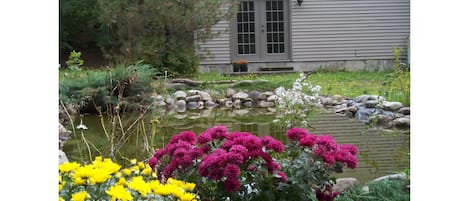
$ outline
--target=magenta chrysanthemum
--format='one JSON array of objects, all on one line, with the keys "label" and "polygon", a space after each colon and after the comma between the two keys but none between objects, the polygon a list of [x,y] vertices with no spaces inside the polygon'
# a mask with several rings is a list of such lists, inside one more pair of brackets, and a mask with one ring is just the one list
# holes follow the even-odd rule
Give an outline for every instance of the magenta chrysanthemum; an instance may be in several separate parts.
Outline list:
[{"label": "magenta chrysanthemum", "polygon": [[292,128],[287,131],[287,137],[289,140],[296,141],[300,140],[302,138],[308,134],[310,133],[304,128]]}]

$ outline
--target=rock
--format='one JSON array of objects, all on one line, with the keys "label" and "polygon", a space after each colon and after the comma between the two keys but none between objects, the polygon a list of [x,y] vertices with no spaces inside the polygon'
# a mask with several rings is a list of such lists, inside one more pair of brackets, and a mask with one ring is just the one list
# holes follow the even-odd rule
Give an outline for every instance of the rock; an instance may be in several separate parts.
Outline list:
[{"label": "rock", "polygon": [[198,95],[199,90],[188,90],[187,92],[187,96],[191,96]]},{"label": "rock", "polygon": [[400,173],[396,174],[388,175],[377,178],[373,180],[373,182],[377,182],[385,180],[407,180],[407,175],[406,177],[405,173]]},{"label": "rock", "polygon": [[59,149],[62,149],[63,145],[67,139],[68,140],[71,136],[72,132],[66,129],[63,125],[59,123]]},{"label": "rock", "polygon": [[247,93],[243,92],[239,92],[233,95],[233,99],[238,99],[243,100],[249,97],[249,95]]},{"label": "rock", "polygon": [[265,91],[267,92],[263,92],[259,94],[259,100],[266,100],[269,96],[274,95],[274,93],[270,91]]},{"label": "rock", "polygon": [[325,105],[324,106],[328,105],[332,105],[333,99],[329,97],[320,97],[321,104]]},{"label": "rock", "polygon": [[218,104],[210,100],[210,101],[205,102],[205,107],[211,109],[209,108],[213,108],[217,106],[218,106]]},{"label": "rock", "polygon": [[399,109],[398,112],[399,113],[405,115],[410,115],[410,107],[403,107]]},{"label": "rock", "polygon": [[204,102],[202,101],[198,101],[197,104],[197,109],[203,109],[204,107]]},{"label": "rock", "polygon": [[252,107],[253,105],[253,101],[249,100],[245,100],[247,101],[242,102],[242,105],[245,107]]},{"label": "rock", "polygon": [[234,107],[239,109],[240,107],[241,109],[241,100],[239,99],[235,99],[233,103],[233,105]]},{"label": "rock", "polygon": [[278,96],[276,95],[272,95],[268,97],[267,100],[269,102],[274,102],[278,100]]},{"label": "rock", "polygon": [[225,107],[229,108],[233,107],[233,101],[229,100],[226,100],[224,106],[225,104]]},{"label": "rock", "polygon": [[336,183],[333,187],[333,191],[336,192],[342,192],[356,185],[358,185],[358,180],[355,178],[338,178],[340,179],[336,179]]},{"label": "rock", "polygon": [[379,126],[390,127],[389,124],[392,120],[393,120],[392,115],[378,114],[379,115],[375,115],[371,117],[371,119],[376,120],[376,126]]},{"label": "rock", "polygon": [[170,97],[166,97],[165,99],[165,103],[170,107],[172,107],[174,105],[175,101],[174,99]]},{"label": "rock", "polygon": [[360,107],[357,111],[355,115],[356,119],[363,122],[368,123],[369,121],[369,116],[375,112],[375,110],[373,107],[372,109],[368,108]]},{"label": "rock", "polygon": [[276,112],[277,110],[277,108],[273,107],[269,107],[266,109],[270,112]]},{"label": "rock", "polygon": [[402,103],[398,102],[392,102],[384,101],[382,107],[384,110],[391,111],[397,111],[401,108],[403,107]]},{"label": "rock", "polygon": [[219,99],[215,102],[218,103],[220,105],[225,105],[226,99],[222,98],[223,99]]},{"label": "rock", "polygon": [[342,114],[348,117],[353,117],[358,109],[356,106],[350,106],[352,107],[348,107],[336,110],[335,113],[340,114]]},{"label": "rock", "polygon": [[160,107],[165,107],[167,104],[163,101],[155,101],[157,102],[153,102],[153,106]]},{"label": "rock", "polygon": [[200,95],[202,101],[211,101],[212,99],[209,93],[202,91],[198,91],[198,95]]},{"label": "rock", "polygon": [[366,108],[375,108],[377,106],[378,102],[377,100],[369,100],[364,103],[364,104]]},{"label": "rock", "polygon": [[177,102],[176,100],[175,106],[175,110],[178,112],[185,112],[186,108],[186,101],[184,100],[178,100]]},{"label": "rock", "polygon": [[339,102],[341,102],[345,99],[340,95],[333,95],[331,98],[336,101]]},{"label": "rock", "polygon": [[193,102],[188,102],[187,105],[187,109],[192,110],[198,109],[199,105],[198,106],[198,102],[197,102],[191,101]]},{"label": "rock", "polygon": [[401,117],[403,118],[397,118],[392,121],[391,125],[395,127],[395,128],[402,129],[409,129],[410,127],[410,119],[405,117]]},{"label": "rock", "polygon": [[199,95],[194,95],[186,97],[186,101],[189,102],[197,102],[201,100],[201,96]]},{"label": "rock", "polygon": [[383,97],[376,95],[363,95],[356,97],[354,100],[355,102],[360,103],[366,103],[364,102],[372,100],[377,101],[384,100],[384,97]]},{"label": "rock", "polygon": [[334,106],[334,107],[336,111],[338,110],[347,108],[347,104],[343,103],[345,104],[339,104]]},{"label": "rock", "polygon": [[252,90],[254,91],[250,91],[248,95],[249,95],[249,99],[250,98],[255,102],[257,102],[259,100],[260,92],[256,91],[258,90]]},{"label": "rock", "polygon": [[273,107],[275,104],[272,102],[261,100],[258,104],[259,107],[264,108],[269,107]]},{"label": "rock", "polygon": [[59,150],[59,155],[58,153],[59,161],[59,165],[69,161],[65,153],[61,150]]},{"label": "rock", "polygon": [[231,98],[236,92],[234,89],[230,88],[228,88],[225,93],[225,97],[227,98]]}]

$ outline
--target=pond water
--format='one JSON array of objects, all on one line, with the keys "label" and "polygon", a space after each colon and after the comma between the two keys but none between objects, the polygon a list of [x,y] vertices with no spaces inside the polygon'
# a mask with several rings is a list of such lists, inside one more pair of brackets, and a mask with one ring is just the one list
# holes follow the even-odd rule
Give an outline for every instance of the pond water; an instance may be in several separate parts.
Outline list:
[{"label": "pond water", "polygon": [[[155,112],[144,116],[141,121],[135,121],[140,114],[132,113],[120,115],[124,131],[128,130],[126,136],[117,138],[122,140],[118,151],[115,155],[121,164],[129,163],[124,158],[136,158],[140,160],[147,160],[153,153],[154,149],[163,147],[171,136],[185,130],[191,130],[198,134],[215,125],[225,125],[230,131],[240,131],[249,132],[259,136],[269,135],[286,143],[286,128],[271,122],[278,117],[274,111],[253,108],[239,110],[221,109],[194,111],[190,111],[183,114],[172,113],[161,115]],[[359,164],[355,170],[345,169],[343,173],[335,176],[339,178],[353,177],[358,179],[360,183],[364,183],[377,177],[395,173],[409,167],[410,139],[409,133],[385,131],[374,129],[368,129],[366,125],[357,120],[331,113],[318,113],[312,118],[311,123],[312,128],[307,128],[310,132],[318,135],[323,134],[330,134],[336,139],[337,143],[355,144],[360,152],[358,156]],[[103,153],[108,147],[107,139],[98,115],[84,115],[83,122],[89,129],[82,132],[88,141],[89,139],[92,156],[101,154],[92,147],[95,146],[106,157],[108,153]],[[85,160],[89,153],[81,141],[79,150],[76,143],[82,139],[71,137],[65,144],[63,149],[70,161],[80,161],[80,154]],[[103,121],[109,135],[112,130],[110,120],[104,116]],[[115,132],[120,136],[121,127],[117,126]],[[158,123],[149,124],[152,119],[158,119]],[[81,136],[80,132],[77,132],[77,137]]]}]

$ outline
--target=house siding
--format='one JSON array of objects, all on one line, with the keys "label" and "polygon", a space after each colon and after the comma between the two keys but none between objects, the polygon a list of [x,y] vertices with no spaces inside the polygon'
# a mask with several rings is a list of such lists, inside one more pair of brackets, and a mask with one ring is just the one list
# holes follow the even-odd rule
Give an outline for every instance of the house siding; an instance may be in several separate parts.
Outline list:
[{"label": "house siding", "polygon": [[229,29],[230,21],[222,20],[213,26],[211,32],[216,35],[212,39],[208,40],[204,43],[199,43],[200,47],[196,53],[204,57],[200,60],[200,64],[230,64],[230,38]]},{"label": "house siding", "polygon": [[292,1],[291,24],[291,35],[292,61],[328,61],[351,60],[388,59],[393,59],[393,47],[398,47],[403,49],[402,54],[406,55],[407,43],[410,32],[410,0],[305,0],[301,6],[297,5],[296,1]]}]

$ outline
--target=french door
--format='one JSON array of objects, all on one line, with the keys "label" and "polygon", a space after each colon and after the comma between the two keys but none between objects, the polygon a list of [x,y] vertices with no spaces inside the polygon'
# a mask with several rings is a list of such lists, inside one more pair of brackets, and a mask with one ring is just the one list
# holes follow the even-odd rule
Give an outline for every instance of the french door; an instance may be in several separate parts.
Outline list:
[{"label": "french door", "polygon": [[250,61],[280,61],[289,59],[290,46],[289,41],[290,36],[288,12],[289,1],[283,0],[241,0],[238,8],[238,12],[231,23],[231,55],[232,59],[246,59]]}]

